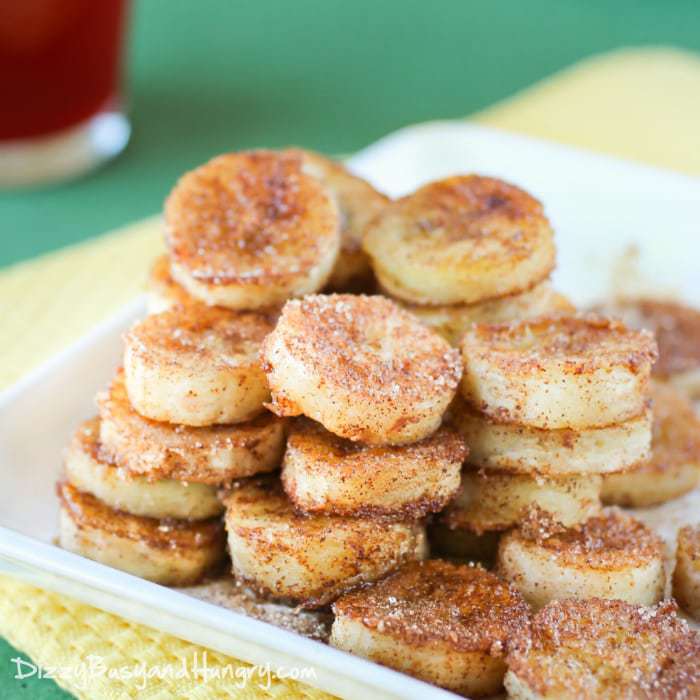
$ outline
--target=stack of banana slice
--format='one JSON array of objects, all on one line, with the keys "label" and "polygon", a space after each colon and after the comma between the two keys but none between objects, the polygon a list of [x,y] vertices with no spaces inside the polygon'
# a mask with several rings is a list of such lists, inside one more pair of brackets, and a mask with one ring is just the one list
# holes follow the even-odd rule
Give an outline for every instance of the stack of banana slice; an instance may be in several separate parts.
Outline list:
[{"label": "stack of banana slice", "polygon": [[[386,199],[338,165],[310,153],[292,150],[279,153],[260,151],[222,156],[182,177],[164,206],[168,255],[158,260],[150,277],[149,316],[133,326],[125,336],[124,366],[118,370],[109,388],[98,396],[99,415],[79,427],[65,456],[65,478],[57,485],[60,498],[60,542],[64,548],[140,576],[167,585],[189,585],[216,568],[226,556],[220,489],[236,480],[278,470],[285,447],[286,421],[263,408],[271,396],[259,360],[260,344],[275,326],[280,306],[289,297],[316,291],[326,284],[359,285],[372,273],[359,246],[358,232]],[[409,539],[421,533],[397,532],[397,540]]]},{"label": "stack of banana slice", "polygon": [[[600,596],[651,605],[662,597],[665,580],[662,541],[636,520],[616,512],[601,512],[600,497],[603,474],[625,470],[648,459],[651,445],[650,372],[657,350],[651,333],[631,330],[621,323],[593,315],[549,316],[502,325],[475,325],[463,336],[462,353],[465,369],[461,385],[461,400],[453,407],[453,421],[470,445],[470,460],[463,476],[463,492],[441,517],[442,539],[449,541],[449,529],[458,534],[452,541],[453,549],[469,545],[478,534],[511,529],[500,540],[496,557],[499,573],[516,584],[528,601],[538,608],[555,598]],[[468,532],[465,541],[459,538],[460,531]]]},{"label": "stack of banana slice", "polygon": [[198,581],[225,558],[225,538],[220,516],[223,509],[216,490],[231,480],[277,469],[284,448],[285,422],[262,408],[269,394],[258,361],[258,346],[274,325],[274,315],[215,308],[190,303],[150,316],[134,325],[125,336],[124,367],[119,369],[107,390],[98,395],[99,416],[80,426],[65,457],[65,481],[58,487],[62,499],[60,543],[66,548],[150,580],[170,585],[186,585]]},{"label": "stack of banana slice", "polygon": [[380,578],[407,561],[423,559],[427,553],[423,516],[442,509],[459,488],[459,472],[467,450],[463,441],[454,431],[441,426],[442,416],[454,396],[461,373],[459,354],[447,342],[391,301],[381,296],[335,294],[310,296],[286,303],[275,328],[263,343],[262,358],[272,395],[271,410],[281,416],[299,416],[292,425],[282,467],[281,484],[247,484],[233,491],[227,500],[227,529],[235,572],[258,585],[308,606],[328,603],[350,588]]},{"label": "stack of banana slice", "polygon": [[472,323],[497,323],[555,312],[573,311],[573,307],[567,299],[554,291],[548,279],[556,263],[553,232],[540,203],[526,192],[501,180],[474,175],[452,177],[427,184],[413,193],[389,204],[369,225],[364,238],[364,249],[370,257],[380,288],[456,346]]},{"label": "stack of banana slice", "polygon": [[[545,631],[558,626],[547,610],[564,609],[579,628],[587,606],[612,614],[619,608],[631,626],[642,613],[631,604],[652,605],[662,598],[665,580],[663,543],[630,515],[600,507],[604,478],[607,502],[641,506],[663,472],[664,496],[678,495],[698,482],[700,443],[689,438],[699,427],[690,407],[666,386],[656,386],[653,454],[649,375],[658,351],[652,335],[599,315],[577,313],[548,283],[555,256],[552,229],[537,199],[502,181],[473,175],[449,177],[392,202],[337,164],[307,150],[289,149],[225,154],[182,176],[165,203],[166,254],[155,263],[149,282],[149,315],[126,332],[123,364],[97,399],[98,415],[79,426],[65,455],[65,474],[59,484],[61,546],[162,585],[193,585],[223,566],[227,553],[243,595],[314,610],[333,605],[331,644],[471,697],[498,692],[510,665],[508,687],[513,697],[550,697],[537,690],[540,658],[533,654],[531,608],[545,608],[535,620]],[[687,609],[697,609],[696,534],[688,532],[675,582]],[[471,563],[428,559],[428,523],[435,549]],[[627,600],[563,605],[552,600],[593,597]],[[546,652],[563,661],[576,652],[559,642]],[[667,649],[666,637],[654,627],[656,647]],[[497,562],[495,574],[474,560]]]}]

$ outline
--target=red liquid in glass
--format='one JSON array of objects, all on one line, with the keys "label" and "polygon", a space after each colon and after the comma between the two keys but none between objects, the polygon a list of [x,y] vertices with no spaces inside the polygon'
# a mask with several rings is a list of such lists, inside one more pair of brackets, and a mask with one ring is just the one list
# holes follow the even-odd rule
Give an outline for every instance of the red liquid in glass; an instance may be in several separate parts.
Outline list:
[{"label": "red liquid in glass", "polygon": [[110,104],[118,94],[122,36],[124,27],[126,0],[0,0],[0,140],[23,139],[45,135],[76,125],[94,115]]}]

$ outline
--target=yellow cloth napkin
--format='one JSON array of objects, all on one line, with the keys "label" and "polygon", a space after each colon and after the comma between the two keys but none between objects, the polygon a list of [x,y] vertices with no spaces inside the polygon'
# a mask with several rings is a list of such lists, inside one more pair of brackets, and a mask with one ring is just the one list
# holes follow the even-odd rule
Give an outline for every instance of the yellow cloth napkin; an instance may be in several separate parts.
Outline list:
[{"label": "yellow cloth napkin", "polygon": [[[655,48],[625,50],[589,59],[474,117],[479,123],[568,143],[698,175],[700,169],[700,56],[672,49]],[[158,218],[151,219],[77,246],[18,265],[0,273],[0,344],[4,356],[0,367],[0,389],[70,343],[139,292],[152,259],[160,249]],[[0,633],[41,665],[75,666],[91,654],[100,654],[111,667],[129,666],[140,660],[159,666],[203,652],[199,647],[73,601],[0,576]],[[99,700],[122,698],[325,698],[325,694],[289,680],[275,680],[268,692],[251,686],[239,690],[228,681],[212,681],[204,686],[166,679],[153,679],[144,691],[129,683],[98,677],[81,686],[69,680],[60,683],[80,698]],[[213,663],[245,664],[209,651]]]}]

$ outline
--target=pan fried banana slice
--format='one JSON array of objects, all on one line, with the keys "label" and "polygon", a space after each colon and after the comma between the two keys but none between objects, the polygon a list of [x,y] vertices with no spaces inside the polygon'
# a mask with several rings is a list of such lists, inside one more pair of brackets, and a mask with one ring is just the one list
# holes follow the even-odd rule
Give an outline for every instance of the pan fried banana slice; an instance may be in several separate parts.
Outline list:
[{"label": "pan fried banana slice", "polygon": [[676,555],[676,563],[673,575],[673,595],[683,610],[695,620],[700,620],[700,525],[682,527],[678,533],[678,541]]},{"label": "pan fried banana slice", "polygon": [[341,243],[340,252],[327,285],[331,289],[337,291],[358,291],[372,281],[373,276],[369,261],[362,248],[363,234],[368,224],[389,202],[388,198],[374,189],[368,182],[353,174],[340,163],[313,152],[294,149],[292,153],[299,154],[302,159],[304,172],[313,175],[333,194],[339,207],[341,220]]},{"label": "pan fried banana slice", "polygon": [[617,424],[603,427],[575,430],[567,428],[548,430],[495,420],[473,409],[461,397],[457,397],[450,408],[450,422],[463,436],[470,449],[470,462],[480,467],[529,474],[536,472],[544,475],[591,474],[618,472],[639,464],[651,456],[652,412],[648,407],[638,416]]},{"label": "pan fried banana slice", "polygon": [[128,514],[108,507],[90,494],[82,492],[68,483],[58,484],[60,503],[59,543],[63,548],[112,567],[154,582],[170,586],[193,585],[225,558],[225,537],[220,519],[192,522],[181,520],[160,520]]},{"label": "pan fried banana slice", "polygon": [[700,480],[700,421],[691,404],[678,389],[653,381],[652,392],[654,421],[652,435],[651,458],[623,473],[606,475],[603,484],[602,497],[604,502],[629,507],[645,507],[659,504],[681,496],[695,488]]},{"label": "pan fried banana slice", "polygon": [[266,410],[249,422],[205,427],[193,427],[153,421],[143,417],[133,409],[129,401],[124,382],[123,370],[119,370],[108,390],[98,395],[101,453],[107,460],[135,475],[142,475],[150,480],[168,478],[197,483],[219,485],[241,478],[276,470],[279,466],[283,455],[286,429],[285,421]]},{"label": "pan fried banana slice", "polygon": [[494,694],[501,688],[505,671],[504,656],[510,639],[528,626],[530,610],[518,592],[481,567],[455,564],[440,559],[408,564],[376,584],[342,597],[332,605],[335,616],[330,639],[331,645],[464,695],[472,697]]},{"label": "pan fried banana slice", "polygon": [[469,468],[463,470],[461,488],[456,497],[440,517],[440,522],[453,529],[467,529],[479,534],[494,530],[504,530],[521,522],[533,509],[554,521],[568,527],[582,522],[600,512],[600,499],[601,477],[594,475],[572,475],[552,477],[535,476]]},{"label": "pan fried banana slice", "polygon": [[287,298],[304,295],[321,289],[330,277],[339,251],[341,218],[335,199],[319,181],[305,171],[304,160],[298,153],[261,150],[221,155],[180,178],[165,204],[166,242],[171,260],[171,271],[174,279],[192,295],[208,304],[238,309],[256,309],[282,304]]},{"label": "pan fried banana slice", "polygon": [[549,523],[533,518],[519,529],[511,531],[501,538],[498,555],[498,570],[503,577],[515,584],[529,603],[538,609],[554,599],[599,597],[619,599],[650,606],[663,598],[665,582],[663,541],[640,522],[622,512],[610,511],[590,519],[578,527],[566,529],[552,528]]},{"label": "pan fried banana slice", "polygon": [[655,341],[649,332],[631,330],[620,322],[589,314],[569,317],[555,316],[497,325],[475,325],[464,336],[461,348],[465,368],[461,387],[463,395],[471,405],[497,420],[547,429],[579,429],[608,426],[640,415],[646,407],[650,371],[657,354]]},{"label": "pan fried banana slice", "polygon": [[351,516],[390,516],[402,518],[419,518],[442,509],[459,488],[461,466],[466,456],[467,450],[461,438],[451,430],[444,428],[420,442],[404,446],[366,446],[339,438],[316,423],[300,418],[291,429],[283,462],[282,481],[286,493],[301,512]]},{"label": "pan fried banana slice", "polygon": [[413,193],[389,204],[366,229],[364,244],[379,282],[391,295],[415,304],[471,304],[525,291],[548,277],[554,266],[555,252],[552,230],[540,203],[521,189],[499,180],[475,175],[451,177],[425,185]]},{"label": "pan fried banana slice", "polygon": [[692,399],[700,399],[700,310],[672,301],[648,299],[627,299],[605,307],[607,313],[620,317],[631,327],[648,329],[654,333],[659,347],[659,359],[653,369],[653,374],[660,379],[669,382]]},{"label": "pan fried banana slice", "polygon": [[510,700],[631,700],[636,698],[648,700],[664,700],[700,697],[700,636],[678,616],[674,602],[666,601],[652,608],[634,605],[618,600],[594,599],[587,600],[565,600],[552,603],[535,615],[531,628],[517,635],[508,652],[505,684]]},{"label": "pan fried banana slice", "polygon": [[447,407],[454,396],[460,374],[459,354],[449,344],[391,301],[380,296],[316,295],[289,302],[285,305],[276,328],[265,340],[261,352],[272,394],[271,410],[279,415],[305,415],[319,422],[328,430],[342,437],[371,444],[405,444],[423,439],[437,430]]},{"label": "pan fried banana slice", "polygon": [[125,379],[130,402],[140,414],[153,420],[195,426],[241,422],[249,420],[262,411],[264,402],[269,398],[269,391],[259,359],[260,343],[274,327],[274,316],[252,312],[238,312],[200,305],[180,307],[148,317],[132,326],[125,336]]},{"label": "pan fried banana slice", "polygon": [[101,459],[99,441],[99,419],[95,418],[83,423],[76,432],[65,456],[64,464],[67,481],[81,491],[91,494],[111,508],[135,515],[158,519],[169,518],[189,520],[199,520],[214,517],[222,513],[223,508],[217,497],[216,488],[202,484],[189,483],[168,479],[149,481],[142,477],[133,477],[118,467]]},{"label": "pan fried banana slice", "polygon": [[462,337],[473,323],[499,323],[534,317],[545,314],[560,313],[573,313],[576,309],[567,298],[554,291],[549,281],[544,281],[523,292],[480,303],[436,306],[409,304],[398,300],[404,308],[414,314],[424,323],[440,334],[454,346],[459,346]]},{"label": "pan fried banana slice", "polygon": [[438,521],[429,526],[428,533],[431,551],[448,557],[483,563],[487,567],[491,567],[495,562],[501,533],[497,531],[487,532],[480,534],[464,529],[452,529],[442,524]]},{"label": "pan fried banana slice", "polygon": [[167,255],[161,255],[156,259],[151,268],[147,282],[148,306],[148,314],[162,313],[178,306],[200,303],[181,286],[173,280],[170,271],[170,262]]},{"label": "pan fried banana slice", "polygon": [[226,498],[226,526],[234,575],[261,590],[279,598],[290,599],[310,608],[323,606],[344,592],[357,586],[380,578],[406,561],[425,558],[427,551],[425,529],[417,522],[395,522],[378,524],[376,520],[318,515],[305,516],[296,514],[291,503],[285,495],[277,479],[251,479],[236,484]]}]

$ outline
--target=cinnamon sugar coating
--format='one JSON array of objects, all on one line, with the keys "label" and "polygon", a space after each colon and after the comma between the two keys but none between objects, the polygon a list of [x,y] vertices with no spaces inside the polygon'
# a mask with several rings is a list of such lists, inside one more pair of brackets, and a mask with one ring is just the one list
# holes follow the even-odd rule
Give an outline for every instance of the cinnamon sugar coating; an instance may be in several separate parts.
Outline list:
[{"label": "cinnamon sugar coating", "polygon": [[100,431],[100,457],[117,465],[128,473],[137,474],[153,480],[165,478],[212,484],[223,484],[239,478],[273,470],[279,467],[283,453],[286,428],[284,420],[265,410],[251,421],[236,424],[195,427],[153,421],[138,414],[130,404],[124,384],[123,370],[119,369],[107,392],[98,393],[98,404],[101,418]]},{"label": "cinnamon sugar coating", "polygon": [[431,436],[419,442],[400,446],[370,446],[346,440],[331,433],[315,422],[302,418],[295,421],[290,430],[282,471],[282,483],[292,501],[301,511],[354,516],[375,516],[417,519],[442,509],[459,488],[459,475],[467,450],[462,438],[450,429],[441,428]]},{"label": "cinnamon sugar coating", "polygon": [[677,616],[675,603],[669,601],[663,602],[654,607],[645,607],[620,601],[593,598],[585,600],[570,599],[552,602],[535,615],[530,630],[521,629],[510,648],[507,659],[509,671],[505,681],[511,697],[574,698],[582,700],[676,700],[700,697],[700,636]]},{"label": "cinnamon sugar coating", "polygon": [[629,329],[621,322],[589,314],[571,316],[552,315],[505,324],[476,324],[465,334],[461,346],[465,371],[461,386],[463,395],[472,406],[499,421],[547,429],[573,428],[580,429],[603,427],[623,422],[640,415],[646,407],[650,369],[657,356],[655,340],[649,332]]},{"label": "cinnamon sugar coating", "polygon": [[92,495],[80,491],[65,481],[57,484],[57,493],[62,504],[78,527],[84,526],[97,529],[121,538],[143,543],[154,549],[168,550],[172,557],[187,556],[190,551],[220,543],[223,549],[224,535],[223,526],[219,518],[202,521],[191,521],[168,519],[156,519],[129,514],[109,508]]},{"label": "cinnamon sugar coating", "polygon": [[442,560],[434,559],[428,561],[410,563],[372,586],[343,596],[333,604],[334,614],[358,620],[366,627],[397,638],[408,644],[424,646],[435,644],[445,645],[457,651],[487,651],[498,656],[504,654],[511,638],[529,624],[529,608],[515,588],[479,566],[457,564]]},{"label": "cinnamon sugar coating", "polygon": [[570,567],[590,568],[600,571],[641,566],[664,556],[664,545],[662,539],[638,520],[616,509],[608,509],[601,515],[592,517],[575,527],[563,528],[535,516],[525,521],[519,530],[508,534],[505,538],[515,537],[525,542],[529,541],[544,549],[560,564]]},{"label": "cinnamon sugar coating", "polygon": [[292,600],[308,608],[322,607],[347,591],[381,577],[407,561],[426,558],[427,552],[426,534],[422,523],[413,521],[379,522],[373,519],[341,517],[318,514],[304,515],[297,513],[283,491],[278,478],[258,477],[236,483],[224,498],[229,546],[235,576],[247,582],[260,592],[270,594],[277,598]]},{"label": "cinnamon sugar coating", "polygon": [[279,415],[307,415],[341,437],[373,444],[402,444],[420,440],[436,430],[444,412],[455,393],[461,370],[459,355],[447,342],[389,300],[379,296],[351,295],[314,295],[286,303],[276,329],[263,342],[262,355],[273,397],[270,408]]},{"label": "cinnamon sugar coating", "polygon": [[178,280],[186,284],[193,279],[195,283],[189,291],[201,294],[196,282],[212,287],[235,286],[241,292],[232,304],[239,308],[249,306],[253,299],[244,295],[252,289],[277,298],[261,299],[260,306],[282,302],[287,296],[315,291],[323,285],[331,271],[340,243],[340,215],[335,201],[319,181],[304,172],[302,157],[298,153],[259,150],[221,155],[183,176],[172,191],[165,204],[166,241]]},{"label": "cinnamon sugar coating", "polygon": [[429,183],[412,193],[389,204],[367,228],[364,244],[380,284],[392,295],[408,302],[431,305],[476,303],[523,291],[546,278],[554,266],[555,253],[552,230],[539,202],[523,190],[501,180],[475,175],[459,175]]},{"label": "cinnamon sugar coating", "polygon": [[191,358],[199,362],[205,362],[218,366],[236,365],[243,360],[248,362],[250,357],[256,357],[259,345],[273,329],[276,321],[275,311],[261,312],[238,311],[202,305],[194,307],[186,306],[149,316],[133,326],[127,333],[127,338],[133,350],[146,360],[157,361],[161,359],[169,361],[176,355],[183,362]]},{"label": "cinnamon sugar coating", "polygon": [[469,352],[487,353],[504,369],[515,372],[535,370],[540,367],[543,359],[559,362],[563,372],[578,374],[615,365],[624,365],[635,373],[651,365],[657,358],[657,350],[653,337],[649,332],[633,330],[616,320],[592,314],[580,314],[571,316],[554,315],[502,324],[481,324],[474,326],[470,335]]}]

